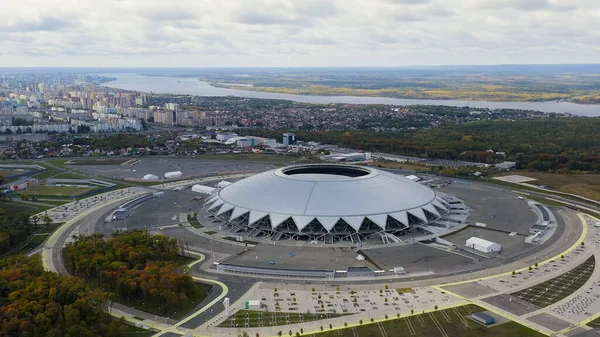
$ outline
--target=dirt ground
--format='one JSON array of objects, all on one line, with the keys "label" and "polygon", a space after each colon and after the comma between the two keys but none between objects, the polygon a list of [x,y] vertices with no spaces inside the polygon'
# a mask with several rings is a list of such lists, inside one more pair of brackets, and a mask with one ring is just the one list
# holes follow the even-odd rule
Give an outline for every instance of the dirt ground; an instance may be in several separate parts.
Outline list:
[{"label": "dirt ground", "polygon": [[517,174],[537,179],[538,180],[528,182],[533,185],[545,185],[552,189],[563,192],[577,194],[589,198],[600,201],[600,175],[596,174],[559,174],[535,172],[517,171],[501,174],[500,176]]}]

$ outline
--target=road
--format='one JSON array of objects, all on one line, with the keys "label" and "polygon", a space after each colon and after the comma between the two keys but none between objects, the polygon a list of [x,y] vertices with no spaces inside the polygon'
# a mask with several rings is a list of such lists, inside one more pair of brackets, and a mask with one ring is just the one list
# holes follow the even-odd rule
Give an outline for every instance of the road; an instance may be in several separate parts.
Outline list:
[{"label": "road", "polygon": [[[239,277],[232,275],[215,275],[207,272],[201,268],[202,261],[191,266],[192,275],[197,281],[213,283],[217,285],[217,291],[213,292],[202,304],[198,306],[197,310],[178,322],[154,320],[150,317],[145,316],[150,324],[161,331],[161,335],[179,335],[189,329],[203,329],[202,325],[214,318],[223,308],[221,302],[226,295],[230,298],[231,303],[238,301],[259,279],[254,278]],[[46,242],[42,254],[44,267],[49,270],[56,271],[62,274],[67,274],[61,255],[63,244],[73,228],[79,227],[81,234],[90,234],[99,230],[98,225],[108,212],[118,204],[133,196],[129,196],[89,210],[77,216],[53,233]],[[505,274],[518,266],[524,267],[543,259],[549,259],[562,252],[567,244],[572,242],[576,245],[581,238],[577,236],[578,230],[568,221],[564,226],[566,233],[566,241],[552,246],[552,249],[539,254],[534,259],[518,260],[513,261],[510,266],[500,266],[486,269],[487,276],[479,279],[495,278],[497,274]],[[428,286],[434,284],[454,283],[458,279],[457,275],[434,278],[426,277],[416,278],[408,282],[394,282],[393,287],[403,287]],[[141,313],[124,306],[115,305],[113,309],[115,315],[133,316]],[[539,327],[539,323],[523,322],[524,318],[516,317],[497,308],[491,308],[511,318],[527,325]],[[199,246],[204,247],[203,252],[208,255],[206,247],[211,247],[211,240],[199,237],[195,239]],[[291,281],[285,281],[286,287],[292,288],[296,285],[305,285],[307,281]],[[462,275],[462,282],[473,282],[473,273]],[[176,236],[177,231],[181,233],[187,230],[179,231],[175,227],[172,234],[170,229],[167,234]],[[491,306],[482,302],[477,299],[470,299],[479,304]],[[570,217],[573,213],[566,212],[563,216]],[[353,284],[364,283],[364,281],[348,282]],[[213,246],[214,251],[218,251],[217,246]],[[390,279],[380,281],[390,283]],[[190,231],[189,237],[195,238]],[[218,287],[222,287],[222,291],[218,291]],[[474,280],[480,275],[475,274]],[[566,202],[574,203],[570,199]],[[533,282],[526,286],[533,286]],[[553,195],[556,200],[560,198]],[[544,193],[539,194],[547,197]],[[337,281],[333,283],[343,283]]]}]

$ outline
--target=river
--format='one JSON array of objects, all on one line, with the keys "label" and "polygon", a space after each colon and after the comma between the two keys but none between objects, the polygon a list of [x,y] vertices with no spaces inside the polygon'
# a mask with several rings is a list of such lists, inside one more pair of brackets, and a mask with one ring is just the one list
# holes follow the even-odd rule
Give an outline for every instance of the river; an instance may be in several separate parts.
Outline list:
[{"label": "river", "polygon": [[115,73],[113,74],[101,74],[104,76],[117,78],[117,80],[104,83],[105,86],[121,89],[147,92],[196,95],[201,96],[231,96],[268,99],[279,99],[310,103],[319,103],[323,104],[332,103],[367,104],[408,105],[435,105],[458,106],[468,106],[476,108],[484,108],[497,109],[501,108],[534,110],[543,112],[566,113],[583,116],[600,116],[600,105],[590,105],[551,101],[547,102],[501,102],[479,101],[400,99],[396,98],[353,96],[332,96],[300,95],[260,92],[213,87],[209,83],[200,81],[195,78],[183,78],[146,76],[130,73]]}]

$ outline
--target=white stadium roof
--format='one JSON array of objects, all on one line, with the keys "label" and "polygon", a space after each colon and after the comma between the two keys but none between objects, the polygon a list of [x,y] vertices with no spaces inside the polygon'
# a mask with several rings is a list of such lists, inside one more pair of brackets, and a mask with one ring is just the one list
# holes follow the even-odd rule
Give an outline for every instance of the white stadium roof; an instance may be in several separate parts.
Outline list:
[{"label": "white stadium roof", "polygon": [[229,216],[223,220],[227,222],[248,214],[248,226],[268,216],[273,229],[291,217],[300,231],[315,219],[329,232],[341,219],[357,231],[366,218],[385,230],[388,216],[408,227],[409,215],[424,222],[428,221],[427,215],[437,217],[447,212],[447,202],[431,189],[398,175],[365,167],[328,164],[318,164],[286,167],[261,173],[239,181],[225,187],[207,201],[208,209],[218,215]]}]

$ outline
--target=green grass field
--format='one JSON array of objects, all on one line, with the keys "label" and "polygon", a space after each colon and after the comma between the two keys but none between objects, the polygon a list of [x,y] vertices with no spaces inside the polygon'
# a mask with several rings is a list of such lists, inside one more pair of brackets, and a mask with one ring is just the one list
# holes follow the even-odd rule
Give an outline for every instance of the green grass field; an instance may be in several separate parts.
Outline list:
[{"label": "green grass field", "polygon": [[520,298],[541,308],[557,302],[570,295],[580,288],[590,277],[594,269],[595,263],[595,259],[593,255],[583,263],[570,271],[557,277],[527,289],[511,294]]},{"label": "green grass field", "polygon": [[65,200],[47,199],[38,200],[38,201],[47,204],[51,204],[57,206],[61,206],[69,203],[73,201],[69,200]]},{"label": "green grass field", "polygon": [[103,158],[93,159],[89,158],[87,159],[77,159],[68,161],[68,164],[64,163],[67,165],[120,165],[126,162],[131,161],[139,160],[139,158]]},{"label": "green grass field", "polygon": [[148,337],[152,336],[156,334],[156,331],[142,329],[128,324],[124,323],[120,325],[119,330],[120,336],[127,336],[144,337]]},{"label": "green grass field", "polygon": [[35,234],[30,242],[17,252],[19,254],[26,254],[33,250],[42,244],[50,234],[48,233],[44,233],[40,234]]},{"label": "green grass field", "polygon": [[33,175],[33,177],[39,180],[51,178],[58,179],[84,179],[88,178],[86,176],[74,173],[66,172],[50,168],[46,170]]},{"label": "green grass field", "polygon": [[[327,325],[323,327],[323,333],[315,334],[317,337],[394,337],[399,336],[430,337],[434,336],[447,337],[541,337],[546,335],[514,322],[508,322],[492,327],[486,327],[466,317],[473,312],[484,310],[472,304],[451,309],[442,310],[399,319],[391,319],[384,322],[371,324],[365,321],[361,326],[331,331]],[[287,331],[282,333],[287,336]]]},{"label": "green grass field", "polygon": [[600,318],[595,318],[597,319],[593,320],[587,324],[588,326],[593,328],[596,329],[600,328]]},{"label": "green grass field", "polygon": [[31,195],[41,195],[52,196],[67,197],[79,195],[86,193],[95,189],[96,188],[88,188],[65,186],[56,186],[36,185],[38,186],[33,186],[23,192],[26,194]]},{"label": "green grass field", "polygon": [[203,228],[204,226],[200,224],[196,217],[195,213],[194,216],[188,216],[187,219],[190,224],[195,228]]},{"label": "green grass field", "polygon": [[322,314],[287,312],[269,312],[250,310],[240,310],[219,325],[219,327],[245,327],[258,327],[279,326],[283,325],[314,321],[344,316],[352,314]]},{"label": "green grass field", "polygon": [[565,204],[560,202],[555,201],[540,197],[532,196],[529,195],[525,197],[528,199],[533,200],[548,206],[552,206],[563,207],[565,206]]},{"label": "green grass field", "polygon": [[551,189],[567,193],[571,193],[596,200],[600,200],[600,174],[561,174],[538,172],[516,171],[515,172],[505,173],[501,175],[514,174],[521,175],[536,179],[535,181],[527,182],[533,186],[545,185]]},{"label": "green grass field", "polygon": [[[38,231],[38,234],[50,234],[56,230],[59,227],[65,223],[53,223]],[[38,222],[38,227],[40,226],[44,226],[44,224],[40,222]]]},{"label": "green grass field", "polygon": [[[17,201],[2,201],[0,204],[0,208],[1,208],[8,212],[22,213],[28,215],[33,215],[42,212],[51,208],[51,207],[43,205],[35,204],[27,203],[29,204],[21,203]],[[14,199],[18,199],[18,197],[14,197]]]}]

